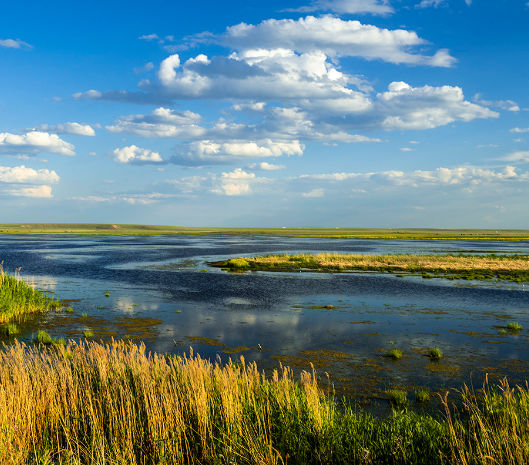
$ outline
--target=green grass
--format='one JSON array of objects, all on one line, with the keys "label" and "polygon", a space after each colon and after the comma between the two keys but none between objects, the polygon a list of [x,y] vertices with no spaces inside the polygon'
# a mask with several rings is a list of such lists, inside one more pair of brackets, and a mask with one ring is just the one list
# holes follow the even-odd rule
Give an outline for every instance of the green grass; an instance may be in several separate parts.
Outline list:
[{"label": "green grass", "polygon": [[396,349],[391,349],[393,350],[386,351],[384,354],[385,357],[393,358],[398,360],[398,359],[402,358],[403,354],[404,353],[400,350]]},{"label": "green grass", "polygon": [[430,348],[428,351],[428,355],[431,359],[436,360],[442,359],[443,355],[442,351],[438,348]]},{"label": "green grass", "polygon": [[430,400],[430,394],[428,390],[422,389],[423,390],[419,390],[415,391],[415,398],[417,403],[428,403]]},{"label": "green grass", "polygon": [[378,228],[226,228],[201,228],[177,226],[149,225],[113,224],[50,223],[28,223],[24,224],[0,224],[0,234],[69,234],[92,235],[199,235],[210,236],[214,235],[225,236],[276,236],[299,237],[332,238],[389,239],[424,239],[437,240],[441,239],[460,240],[485,240],[508,241],[527,240],[529,236],[529,230],[516,230],[508,229],[498,230],[476,229],[443,229],[409,228],[404,229]]},{"label": "green grass", "polygon": [[17,272],[12,276],[5,273],[0,262],[0,323],[6,323],[15,320],[22,319],[26,314],[47,311],[51,309],[56,309],[61,307],[60,301],[41,292],[35,289],[28,283],[22,280]]},{"label": "green grass", "polygon": [[81,317],[82,315],[82,318],[87,318],[88,314],[87,316],[87,313],[82,313]]},{"label": "green grass", "polygon": [[401,408],[405,407],[407,404],[407,392],[402,390],[387,390],[385,393],[388,399],[392,406],[396,407]]},{"label": "green grass", "polygon": [[508,323],[507,328],[508,330],[513,331],[519,331],[523,329],[522,325],[516,322],[510,322],[512,323]]},{"label": "green grass", "polygon": [[66,308],[66,312],[71,313],[75,312],[73,311],[75,310],[71,307],[67,307],[69,308]]},{"label": "green grass", "polygon": [[19,328],[16,324],[12,323],[8,323],[8,324],[4,326],[4,334],[8,336],[11,336],[16,335],[20,333],[20,329]]},{"label": "green grass", "polygon": [[84,337],[88,339],[88,338],[92,338],[94,337],[94,333],[92,331],[88,330],[84,331]]},{"label": "green grass", "polygon": [[64,338],[53,338],[44,330],[39,330],[35,339],[34,342],[45,345],[62,346],[66,345],[66,342]]}]

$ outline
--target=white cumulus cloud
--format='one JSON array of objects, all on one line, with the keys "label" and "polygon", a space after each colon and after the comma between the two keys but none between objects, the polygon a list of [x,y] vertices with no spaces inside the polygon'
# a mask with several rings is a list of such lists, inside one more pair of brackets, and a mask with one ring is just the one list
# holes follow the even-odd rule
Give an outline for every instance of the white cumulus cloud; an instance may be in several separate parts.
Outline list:
[{"label": "white cumulus cloud", "polygon": [[518,133],[522,133],[529,132],[529,128],[521,128],[518,127],[510,129],[510,132]]},{"label": "white cumulus cloud", "polygon": [[14,189],[3,191],[6,193],[13,196],[17,196],[37,198],[49,198],[53,197],[51,191],[51,187],[46,185],[40,185],[42,186]]},{"label": "white cumulus cloud", "polygon": [[159,163],[164,161],[158,152],[155,152],[132,145],[130,146],[119,149],[119,148],[111,152],[112,159],[121,164],[134,164],[138,165],[142,164]]},{"label": "white cumulus cloud", "polygon": [[0,182],[5,183],[21,183],[30,184],[53,183],[58,183],[60,179],[55,171],[44,169],[35,170],[31,168],[28,168],[23,165],[22,166],[12,167],[6,167],[0,166]]},{"label": "white cumulus cloud", "polygon": [[46,132],[33,131],[22,135],[18,135],[7,133],[0,133],[0,154],[6,154],[13,155],[22,154],[33,155],[42,152],[52,153],[69,156],[75,156],[74,145],[67,142],[61,139],[55,134],[50,134]]}]

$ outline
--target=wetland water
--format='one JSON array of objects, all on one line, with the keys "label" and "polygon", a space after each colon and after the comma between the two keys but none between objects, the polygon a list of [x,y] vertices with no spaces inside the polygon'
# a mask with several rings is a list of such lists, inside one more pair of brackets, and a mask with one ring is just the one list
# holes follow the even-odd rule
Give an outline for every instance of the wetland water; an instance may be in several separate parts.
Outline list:
[{"label": "wetland water", "polygon": [[[277,273],[253,272],[235,274],[207,266],[206,262],[242,256],[252,256],[274,253],[333,252],[348,253],[512,252],[529,253],[529,242],[457,241],[399,241],[355,239],[310,239],[266,237],[126,236],[5,235],[0,237],[0,259],[9,273],[20,266],[22,275],[34,280],[36,286],[68,300],[74,311],[52,312],[32,318],[23,324],[20,339],[30,341],[38,329],[45,329],[53,336],[80,339],[86,329],[94,332],[94,340],[109,340],[113,337],[145,342],[148,350],[171,354],[196,353],[214,360],[217,355],[224,361],[244,355],[246,361],[255,361],[266,371],[278,367],[280,362],[298,371],[309,370],[312,362],[323,384],[327,385],[327,373],[338,394],[353,396],[373,412],[383,414],[388,404],[382,399],[387,389],[403,389],[411,393],[418,388],[428,388],[433,393],[471,383],[480,388],[486,372],[493,381],[507,375],[512,384],[525,382],[529,374],[529,286],[483,281],[452,281],[409,276],[402,278],[386,273]],[[445,355],[439,362],[431,361],[425,354],[428,347],[439,347]],[[520,332],[499,333],[510,322],[518,322],[524,327]],[[405,354],[401,360],[394,360],[383,356],[384,352],[398,348]],[[2,334],[3,342],[13,341]]]}]

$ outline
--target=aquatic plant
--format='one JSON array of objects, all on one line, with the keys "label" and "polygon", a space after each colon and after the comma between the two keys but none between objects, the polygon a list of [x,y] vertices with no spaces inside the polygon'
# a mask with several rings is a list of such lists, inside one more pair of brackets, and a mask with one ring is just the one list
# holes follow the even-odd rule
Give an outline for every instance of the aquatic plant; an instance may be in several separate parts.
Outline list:
[{"label": "aquatic plant", "polygon": [[423,389],[415,391],[415,398],[417,403],[426,403],[430,401],[430,395],[429,391],[425,389]]},{"label": "aquatic plant", "polygon": [[443,356],[443,355],[442,351],[438,348],[429,348],[428,352],[428,356],[432,359],[437,360],[441,359]]},{"label": "aquatic plant", "polygon": [[52,342],[52,338],[47,332],[43,330],[39,330],[36,337],[35,341],[38,343],[47,344],[51,344]]},{"label": "aquatic plant", "polygon": [[510,322],[512,323],[508,323],[507,328],[508,330],[513,331],[519,331],[523,329],[522,325],[516,322]]},{"label": "aquatic plant", "polygon": [[86,318],[88,316],[87,313],[82,313],[81,317],[84,318]]},{"label": "aquatic plant", "polygon": [[67,307],[69,308],[66,308],[66,312],[71,313],[75,312],[73,311],[75,310],[71,307]]},{"label": "aquatic plant", "polygon": [[407,404],[407,392],[402,390],[387,390],[385,393],[389,401],[393,406],[401,408],[406,406]]},{"label": "aquatic plant", "polygon": [[504,329],[500,329],[499,332],[499,334],[503,335],[507,334],[507,331]]},{"label": "aquatic plant", "polygon": [[20,329],[19,328],[16,324],[12,323],[10,323],[4,326],[4,334],[8,336],[11,336],[16,335],[20,333]]},{"label": "aquatic plant", "polygon": [[403,353],[401,350],[397,349],[391,349],[393,350],[386,351],[384,354],[385,357],[394,358],[394,359],[398,359],[402,358],[403,354]]},{"label": "aquatic plant", "polygon": [[87,338],[92,338],[94,337],[94,333],[93,332],[89,330],[85,330],[84,333],[84,337]]}]

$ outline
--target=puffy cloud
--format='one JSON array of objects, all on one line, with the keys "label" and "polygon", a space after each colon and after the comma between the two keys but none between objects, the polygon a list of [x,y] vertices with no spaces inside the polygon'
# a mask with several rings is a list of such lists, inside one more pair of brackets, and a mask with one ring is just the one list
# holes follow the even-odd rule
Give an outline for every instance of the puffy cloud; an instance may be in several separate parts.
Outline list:
[{"label": "puffy cloud", "polygon": [[243,23],[229,27],[223,35],[214,38],[215,41],[233,48],[243,57],[252,52],[263,50],[288,50],[300,53],[313,53],[322,52],[329,56],[351,56],[364,58],[370,60],[376,59],[392,63],[399,63],[434,66],[450,67],[457,61],[444,50],[440,50],[433,56],[425,56],[418,53],[411,53],[411,47],[423,47],[429,43],[414,32],[401,29],[395,30],[383,29],[354,20],[345,21],[333,16],[314,17],[308,16],[297,20],[266,20],[256,26]]},{"label": "puffy cloud", "polygon": [[389,0],[317,0],[312,2],[309,6],[305,6],[295,9],[288,9],[284,11],[308,12],[317,11],[331,11],[340,14],[370,14],[384,16],[394,13],[394,9],[389,4]]},{"label": "puffy cloud", "polygon": [[164,161],[158,152],[153,152],[147,149],[140,148],[132,144],[131,146],[120,149],[116,149],[110,153],[115,161],[121,164],[134,164],[136,165],[158,163],[163,163]]},{"label": "puffy cloud", "polygon": [[179,112],[161,107],[155,110],[149,115],[136,115],[124,116],[120,118],[112,126],[106,126],[107,130],[114,133],[121,133],[137,135],[149,138],[164,138],[191,139],[203,136],[206,130],[196,124],[202,119],[200,115],[189,111]]},{"label": "puffy cloud", "polygon": [[46,185],[40,185],[42,186],[27,188],[22,188],[15,190],[11,190],[7,192],[14,196],[18,196],[38,198],[50,198],[54,196],[51,193],[51,187]]},{"label": "puffy cloud", "polygon": [[213,193],[225,195],[229,196],[233,196],[249,194],[251,191],[250,185],[248,181],[255,178],[255,174],[244,172],[242,169],[238,168],[231,173],[222,173],[218,187],[212,189]]},{"label": "puffy cloud", "polygon": [[45,169],[35,170],[31,168],[27,168],[23,165],[11,168],[0,166],[0,182],[5,183],[22,183],[29,184],[52,183],[57,183],[60,179],[56,172]]},{"label": "puffy cloud", "polygon": [[243,162],[251,158],[272,157],[276,157],[284,155],[296,155],[301,156],[305,146],[296,140],[292,141],[273,141],[269,139],[256,141],[238,140],[219,142],[207,140],[203,140],[184,144],[178,148],[178,154],[168,159],[171,163],[187,165],[229,164]]},{"label": "puffy cloud", "polygon": [[74,145],[64,141],[55,134],[50,134],[46,132],[34,131],[22,135],[18,135],[7,133],[0,133],[0,154],[10,154],[8,155],[24,154],[33,155],[42,152],[52,153],[69,156],[75,156]]},{"label": "puffy cloud", "polygon": [[399,149],[401,151],[407,152],[416,151],[416,149],[413,149],[408,147],[404,147]]},{"label": "puffy cloud", "polygon": [[19,39],[14,40],[12,39],[3,39],[5,40],[0,39],[0,47],[9,48],[20,49],[22,48],[31,49],[34,47],[33,46]]},{"label": "puffy cloud", "polygon": [[477,118],[497,118],[499,114],[486,108],[464,100],[462,88],[449,86],[436,87],[426,86],[414,88],[403,82],[393,82],[388,87],[388,92],[377,94],[379,114],[387,114],[381,124],[387,130],[424,129],[433,128],[451,123],[458,120],[467,122]]},{"label": "puffy cloud", "polygon": [[287,166],[283,165],[280,165],[270,164],[266,162],[262,162],[258,163],[247,164],[247,169],[253,170],[274,171],[281,170],[285,170]]},{"label": "puffy cloud", "polygon": [[68,123],[53,125],[43,124],[37,128],[29,129],[24,130],[27,131],[36,131],[51,132],[59,134],[71,134],[89,136],[96,136],[95,132],[91,126],[87,124],[81,124],[73,122],[68,122]]},{"label": "puffy cloud", "polygon": [[522,133],[529,132],[529,128],[519,128],[518,127],[510,129],[510,132],[518,133]]},{"label": "puffy cloud", "polygon": [[474,97],[474,101],[479,104],[484,106],[495,107],[514,112],[520,111],[520,108],[517,103],[511,100],[507,100],[491,101],[481,99],[481,94],[477,93]]}]

